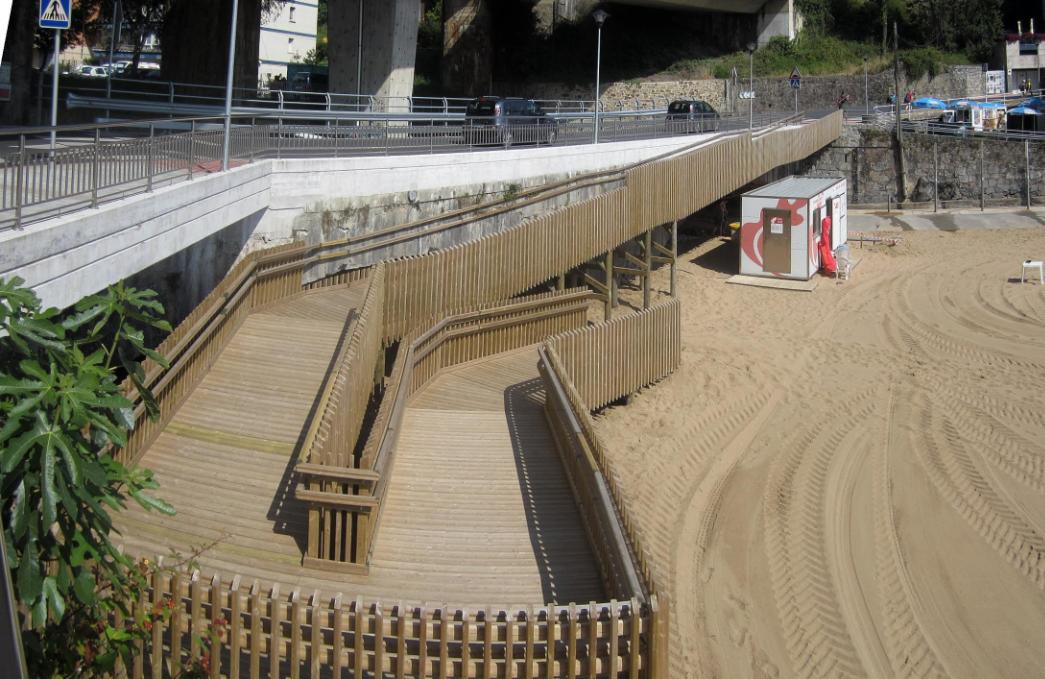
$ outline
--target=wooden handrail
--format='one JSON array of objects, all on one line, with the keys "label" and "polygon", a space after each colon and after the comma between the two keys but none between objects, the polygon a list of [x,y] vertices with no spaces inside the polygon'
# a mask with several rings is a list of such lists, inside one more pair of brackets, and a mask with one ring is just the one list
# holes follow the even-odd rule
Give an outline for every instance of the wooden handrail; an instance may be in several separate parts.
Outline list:
[{"label": "wooden handrail", "polygon": [[568,378],[564,375],[552,347],[538,346],[539,365],[547,387],[546,398],[553,400],[554,405],[565,418],[569,433],[579,445],[595,484],[599,503],[597,509],[600,515],[609,519],[609,531],[616,559],[623,571],[627,594],[648,601],[649,591],[639,574],[641,569],[632,546],[626,536],[618,510],[613,500],[603,473],[587,441],[586,433],[579,423],[571,401],[567,395],[562,381]]},{"label": "wooden handrail", "polygon": [[299,485],[295,492],[295,497],[301,501],[313,505],[356,511],[371,512],[378,506],[378,498],[374,496],[338,493],[334,492],[308,490]]},{"label": "wooden handrail", "polygon": [[372,470],[353,467],[336,467],[319,464],[301,462],[295,465],[294,470],[297,475],[319,481],[331,481],[358,484],[365,484],[372,485],[377,483],[380,478],[379,474]]}]

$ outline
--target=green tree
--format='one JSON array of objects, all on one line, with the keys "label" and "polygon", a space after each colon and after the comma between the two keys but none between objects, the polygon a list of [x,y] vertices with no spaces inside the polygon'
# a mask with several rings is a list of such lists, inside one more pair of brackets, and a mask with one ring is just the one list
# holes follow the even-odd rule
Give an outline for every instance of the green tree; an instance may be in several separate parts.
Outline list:
[{"label": "green tree", "polygon": [[17,597],[26,615],[25,642],[33,676],[91,675],[108,671],[117,657],[131,654],[136,630],[112,625],[112,614],[118,610],[133,619],[132,604],[148,573],[119,552],[110,539],[113,529],[111,512],[122,509],[130,498],[146,508],[173,514],[173,508],[148,493],[157,486],[149,470],[128,468],[113,457],[135,424],[133,406],[118,377],[125,373],[152,417],[158,414],[154,400],[145,385],[140,360],[146,357],[165,367],[165,359],[145,345],[144,329],[171,330],[153,291],[141,291],[119,284],[98,295],[87,297],[66,313],[43,308],[36,294],[16,278],[0,282],[0,493],[5,539]]}]

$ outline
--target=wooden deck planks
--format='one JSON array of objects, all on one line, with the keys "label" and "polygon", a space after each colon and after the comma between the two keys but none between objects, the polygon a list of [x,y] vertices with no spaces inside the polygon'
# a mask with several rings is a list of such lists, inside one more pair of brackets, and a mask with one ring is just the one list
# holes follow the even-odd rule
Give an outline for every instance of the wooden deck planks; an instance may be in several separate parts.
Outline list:
[{"label": "wooden deck planks", "polygon": [[448,369],[412,398],[404,422],[381,529],[375,543],[371,575],[415,580],[410,586],[433,593],[444,593],[450,600],[476,603],[533,601],[560,602],[598,600],[603,594],[598,572],[542,412],[543,397],[533,347]]}]

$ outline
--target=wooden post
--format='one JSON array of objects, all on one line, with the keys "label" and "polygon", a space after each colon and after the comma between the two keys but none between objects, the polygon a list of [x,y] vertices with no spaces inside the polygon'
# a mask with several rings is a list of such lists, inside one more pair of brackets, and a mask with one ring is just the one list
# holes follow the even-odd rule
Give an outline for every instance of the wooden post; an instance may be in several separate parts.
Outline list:
[{"label": "wooden post", "polygon": [[985,187],[984,164],[984,146],[982,138],[979,144],[979,172],[980,194],[980,208],[981,212],[984,211],[985,201]]},{"label": "wooden post", "polygon": [[939,207],[938,190],[939,185],[938,178],[939,163],[938,162],[938,141],[934,139],[933,147],[934,165],[934,212],[938,212]]},{"label": "wooden post", "polygon": [[672,297],[676,296],[677,286],[677,258],[678,254],[677,245],[677,229],[678,223],[676,219],[671,226],[671,240],[672,260],[670,270],[670,293]]},{"label": "wooden post", "polygon": [[566,273],[564,272],[557,277],[556,284],[556,290],[561,291],[565,289],[566,285]]},{"label": "wooden post", "polygon": [[607,321],[611,319],[612,315],[612,311],[615,301],[615,297],[613,283],[613,249],[606,252],[604,261],[605,275],[606,295],[604,307],[604,317]]},{"label": "wooden post", "polygon": [[1025,167],[1026,189],[1026,206],[1029,210],[1031,207],[1031,185],[1030,162],[1030,154],[1029,139],[1025,141]]},{"label": "wooden post", "polygon": [[648,309],[650,305],[651,291],[652,251],[652,228],[645,232],[643,245],[644,249],[644,269],[646,274],[643,278],[643,308]]}]

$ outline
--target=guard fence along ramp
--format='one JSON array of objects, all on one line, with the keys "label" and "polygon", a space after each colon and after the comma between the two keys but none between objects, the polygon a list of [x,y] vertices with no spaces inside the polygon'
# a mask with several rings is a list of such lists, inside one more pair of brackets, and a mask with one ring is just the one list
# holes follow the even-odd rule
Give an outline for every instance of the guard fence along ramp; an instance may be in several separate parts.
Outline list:
[{"label": "guard fence along ramp", "polygon": [[[220,117],[192,117],[59,127],[54,149],[49,144],[50,127],[0,131],[0,229],[13,228],[62,215],[223,170],[224,119]],[[563,114],[550,124],[468,125],[461,119],[406,118],[386,115],[370,118],[324,119],[313,114],[290,112],[274,117],[268,114],[233,117],[230,132],[230,163],[232,167],[267,159],[444,153],[585,144],[593,142],[593,120],[590,115]],[[606,113],[600,121],[600,139],[604,142],[655,138],[701,132],[741,130],[749,127],[746,117],[679,123],[668,122],[661,113]],[[756,125],[765,126],[780,120],[782,116],[765,114],[756,118]]]},{"label": "guard fence along ramp", "polygon": [[[534,601],[520,607],[430,607],[398,602],[396,592],[372,600],[253,582],[236,573],[159,575],[143,606],[169,599],[176,612],[169,627],[159,626],[129,674],[160,676],[168,659],[177,661],[203,652],[196,641],[220,618],[229,622],[211,650],[213,673],[317,677],[331,669],[443,676],[601,676],[666,677],[666,601],[660,598],[609,461],[591,425],[590,411],[666,376],[679,364],[678,301],[651,306],[643,312],[585,327],[589,304],[601,295],[576,289],[511,299],[662,225],[694,212],[778,166],[799,160],[828,145],[841,132],[840,112],[812,120],[778,125],[759,134],[737,134],[624,170],[623,187],[524,222],[506,231],[428,255],[391,260],[362,271],[326,271],[352,247],[327,248],[297,243],[247,255],[158,348],[171,360],[168,368],[145,362],[146,382],[156,394],[161,418],[151,423],[137,404],[137,427],[119,458],[133,465],[162,431],[250,315],[305,302],[310,295],[356,289],[362,301],[344,316],[326,375],[316,392],[314,412],[304,422],[305,439],[290,469],[299,499],[308,507],[306,566],[364,577],[393,475],[400,428],[409,398],[446,368],[544,341],[535,356],[546,393],[545,409],[608,594],[617,602],[557,607]],[[365,441],[360,441],[362,414],[373,395],[381,400]],[[390,377],[385,379],[384,348],[399,342]]]}]

